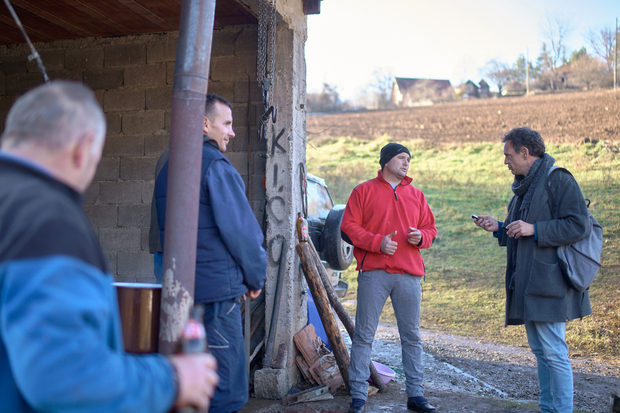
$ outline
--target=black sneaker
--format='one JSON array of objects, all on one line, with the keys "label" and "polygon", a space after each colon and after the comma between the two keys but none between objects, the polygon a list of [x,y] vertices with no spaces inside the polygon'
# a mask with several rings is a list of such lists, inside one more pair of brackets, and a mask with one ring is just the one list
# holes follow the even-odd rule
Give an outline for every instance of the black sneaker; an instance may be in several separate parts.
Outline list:
[{"label": "black sneaker", "polygon": [[429,404],[427,400],[421,396],[416,397],[412,397],[408,398],[407,404],[407,408],[410,410],[421,413],[433,413],[437,411],[435,407]]},{"label": "black sneaker", "polygon": [[365,401],[360,399],[353,399],[347,413],[363,413],[365,410]]}]

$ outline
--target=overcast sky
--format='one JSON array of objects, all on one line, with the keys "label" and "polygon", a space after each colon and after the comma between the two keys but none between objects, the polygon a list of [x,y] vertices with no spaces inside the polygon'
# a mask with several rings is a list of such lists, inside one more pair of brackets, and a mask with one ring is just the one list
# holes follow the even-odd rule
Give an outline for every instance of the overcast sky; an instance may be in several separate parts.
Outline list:
[{"label": "overcast sky", "polygon": [[308,92],[319,91],[324,82],[335,85],[343,98],[351,99],[373,79],[373,72],[382,69],[398,77],[449,79],[455,87],[463,81],[472,80],[477,83],[483,76],[485,63],[493,59],[498,59],[512,65],[520,54],[526,55],[529,49],[530,60],[535,61],[545,40],[544,30],[548,19],[559,19],[572,27],[566,42],[568,53],[584,46],[590,51],[586,36],[587,32],[605,27],[614,28],[620,13],[620,0],[322,0],[320,15],[308,15],[308,36],[306,51]]}]

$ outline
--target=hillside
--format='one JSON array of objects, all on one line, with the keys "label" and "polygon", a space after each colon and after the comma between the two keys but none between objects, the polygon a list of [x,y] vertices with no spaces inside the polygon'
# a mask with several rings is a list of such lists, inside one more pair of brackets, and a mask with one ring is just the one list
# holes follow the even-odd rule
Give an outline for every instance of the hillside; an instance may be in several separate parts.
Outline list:
[{"label": "hillside", "polygon": [[505,132],[515,127],[528,126],[540,132],[547,143],[572,143],[601,140],[616,143],[620,142],[620,92],[609,91],[581,92],[476,100],[402,109],[307,116],[308,138],[309,142],[323,138],[348,136],[369,141],[386,133],[395,141],[418,139],[436,143],[483,142],[497,142]]}]

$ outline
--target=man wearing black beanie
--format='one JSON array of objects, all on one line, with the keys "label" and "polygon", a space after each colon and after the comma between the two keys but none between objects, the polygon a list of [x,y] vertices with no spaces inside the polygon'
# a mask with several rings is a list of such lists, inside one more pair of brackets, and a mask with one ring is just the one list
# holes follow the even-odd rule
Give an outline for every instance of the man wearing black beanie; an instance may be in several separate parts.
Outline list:
[{"label": "man wearing black beanie", "polygon": [[423,413],[437,412],[424,397],[423,378],[422,345],[419,331],[421,291],[421,280],[425,273],[424,264],[420,251],[431,246],[437,234],[434,217],[423,193],[411,184],[412,179],[407,176],[411,152],[404,146],[397,143],[389,143],[382,148],[379,161],[381,168],[377,177],[359,185],[354,189],[347,203],[340,228],[352,241],[357,262],[358,278],[356,326],[352,342],[349,372],[352,401],[348,413],[363,413],[368,394],[367,383],[372,346],[380,315],[388,297],[391,298],[401,339],[403,364],[406,378],[407,404],[408,409]]}]

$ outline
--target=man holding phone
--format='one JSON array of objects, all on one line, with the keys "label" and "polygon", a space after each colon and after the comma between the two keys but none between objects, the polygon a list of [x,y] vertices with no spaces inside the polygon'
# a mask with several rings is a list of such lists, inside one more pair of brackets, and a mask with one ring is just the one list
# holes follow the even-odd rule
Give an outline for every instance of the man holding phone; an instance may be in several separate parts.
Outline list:
[{"label": "man holding phone", "polygon": [[437,234],[434,217],[422,191],[411,185],[412,179],[407,176],[410,162],[410,151],[399,143],[389,143],[381,149],[380,162],[381,169],[376,178],[361,184],[354,189],[347,203],[341,226],[342,231],[352,242],[359,272],[357,296],[356,325],[352,342],[349,372],[352,402],[348,413],[364,412],[367,395],[370,359],[374,337],[382,310],[387,298],[391,297],[401,339],[403,363],[406,377],[407,405],[408,409],[422,413],[435,412],[435,408],[424,398],[422,346],[419,330],[421,298],[421,278],[426,274],[420,250],[431,246]]},{"label": "man holding phone", "polygon": [[[557,258],[556,247],[579,240],[586,235],[588,217],[586,204],[578,184],[570,174],[559,171],[548,176],[549,170],[555,162],[554,158],[545,152],[545,145],[539,133],[526,127],[512,129],[503,138],[505,163],[515,177],[512,186],[514,195],[509,204],[506,219],[502,222],[491,216],[472,216],[476,225],[492,233],[499,241],[499,246],[507,246],[506,289],[506,308],[505,325],[525,325],[529,345],[537,360],[540,391],[540,409],[542,413],[565,413],[573,411],[573,377],[565,335],[566,321],[592,314],[588,291],[581,293],[569,287],[564,280]],[[551,192],[556,205],[550,205],[547,190]]]}]

